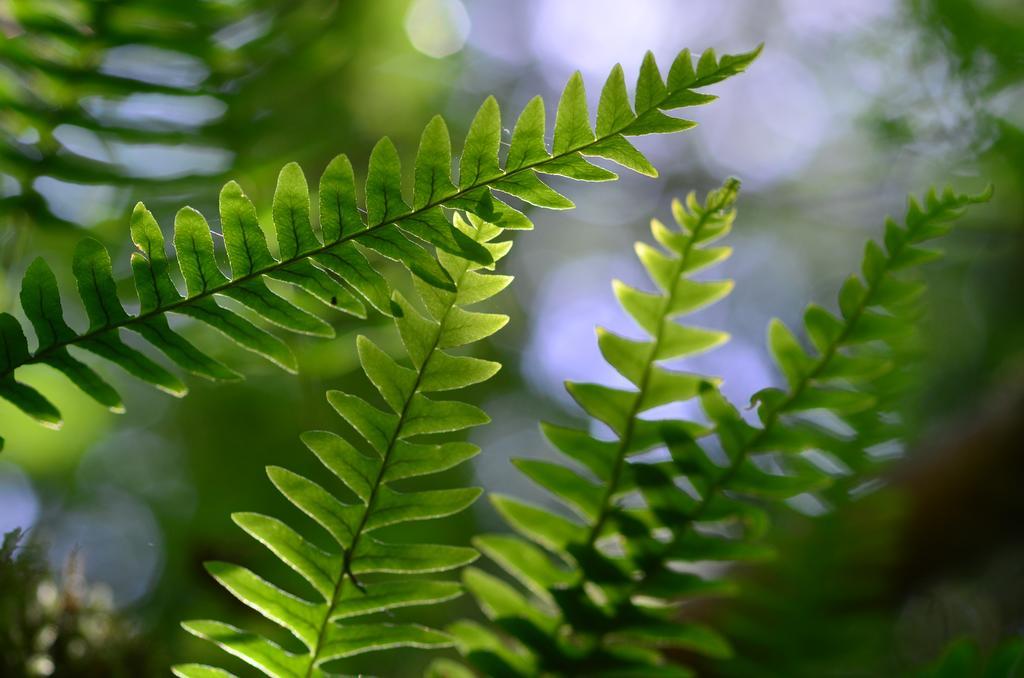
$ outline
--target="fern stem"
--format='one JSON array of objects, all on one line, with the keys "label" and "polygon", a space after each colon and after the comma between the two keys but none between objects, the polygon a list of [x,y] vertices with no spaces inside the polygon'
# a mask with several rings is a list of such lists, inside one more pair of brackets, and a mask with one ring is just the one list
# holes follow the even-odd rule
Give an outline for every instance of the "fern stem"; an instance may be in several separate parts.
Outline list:
[{"label": "fern stem", "polygon": [[[235,278],[215,287],[205,289],[197,295],[183,298],[147,312],[88,331],[71,339],[58,341],[35,353],[25,362],[0,373],[0,380],[7,379],[19,366],[41,362],[62,349],[84,342],[110,330],[127,327],[170,312],[267,274],[327,252],[336,246],[346,242],[356,240],[385,226],[420,215],[482,188],[487,188],[498,181],[540,168],[547,164],[570,157],[620,134],[634,121],[615,127],[604,136],[596,136],[594,140],[522,166],[509,172],[503,172],[498,176],[476,182],[451,194],[434,200],[419,208],[372,225],[314,249]],[[667,92],[662,99],[652,106],[656,108],[670,98]],[[690,87],[700,87],[699,82]]]},{"label": "fern stem", "polygon": [[[455,305],[457,296],[453,294],[440,319],[427,356],[417,370],[413,386],[404,402],[393,433],[382,456],[382,460],[360,520],[354,532],[350,547],[344,552],[340,574],[319,629],[316,645],[312,648],[310,661],[305,674],[305,678],[310,678],[321,650],[332,612],[339,600],[346,575],[359,590],[365,592],[364,588],[351,572],[352,561],[366,524],[374,509],[374,505],[385,474],[388,469],[388,461],[401,433],[410,405],[418,392],[430,358],[437,349],[445,328],[445,323],[451,310]],[[457,288],[469,268],[465,268],[455,282]]]},{"label": "fern stem", "polygon": [[[651,372],[663,336],[664,320],[675,299],[675,287],[663,299],[659,314],[659,325],[652,345],[645,360],[643,371],[635,398],[628,415],[627,422],[617,449],[615,464],[601,503],[600,513],[590,529],[586,543],[587,547],[592,547],[600,536],[601,531],[612,509],[612,500],[616,492],[631,444],[636,419],[640,412],[640,407],[647,389]],[[674,270],[671,280],[675,281],[683,274],[692,248],[710,217],[727,204],[728,198],[724,196],[720,203],[702,213],[690,236]]]}]

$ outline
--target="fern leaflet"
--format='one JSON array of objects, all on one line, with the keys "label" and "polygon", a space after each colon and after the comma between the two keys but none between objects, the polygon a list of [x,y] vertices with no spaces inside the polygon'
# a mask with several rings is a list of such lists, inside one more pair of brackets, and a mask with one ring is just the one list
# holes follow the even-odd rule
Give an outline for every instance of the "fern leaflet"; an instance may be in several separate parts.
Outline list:
[{"label": "fern leaflet", "polygon": [[492,96],[483,103],[470,127],[459,162],[458,180],[453,179],[451,143],[445,121],[436,116],[424,130],[415,163],[411,204],[406,201],[398,152],[390,140],[384,137],[371,152],[365,187],[365,216],[358,206],[353,168],[346,156],[340,155],[329,164],[319,182],[319,236],[313,229],[307,183],[299,166],[290,163],[281,171],[272,210],[280,257],[271,255],[252,204],[234,181],[221,191],[220,213],[231,276],[225,276],[217,264],[209,228],[201,213],[186,207],[175,218],[174,244],[187,291],[183,297],[173,282],[160,228],[141,204],[132,215],[132,267],[141,308],[137,316],[126,313],[116,293],[109,255],[100,243],[87,238],[75,252],[74,272],[91,324],[81,335],[65,323],[54,275],[42,258],[32,263],[24,278],[21,297],[23,310],[36,331],[39,346],[31,353],[19,321],[9,314],[0,314],[0,395],[46,426],[60,427],[60,413],[42,394],[15,379],[17,367],[39,362],[58,369],[87,394],[115,412],[124,410],[120,397],[94,370],[70,355],[69,347],[94,353],[172,395],[183,396],[188,389],[176,376],[120,339],[121,328],[135,332],[186,370],[215,380],[239,376],[169,329],[166,316],[173,311],[209,324],[235,342],[292,372],[296,359],[282,341],[216,302],[217,295],[234,299],[269,322],[290,331],[332,337],[333,327],[269,290],[263,278],[282,280],[345,312],[365,318],[365,302],[386,315],[390,310],[388,285],[364,254],[369,251],[401,263],[421,280],[439,289],[453,289],[449,274],[421,244],[486,265],[491,262],[489,251],[452,226],[444,210],[464,211],[508,230],[533,227],[524,215],[495,196],[495,190],[540,207],[565,210],[574,204],[538,178],[543,173],[584,181],[612,181],[617,175],[586,160],[584,156],[605,158],[644,175],[656,176],[655,169],[625,136],[683,131],[694,123],[666,115],[663,111],[708,103],[715,97],[695,91],[743,71],[756,57],[761,48],[748,53],[717,58],[710,49],[694,64],[688,49],[680,53],[664,80],[650,52],[641,66],[633,107],[628,100],[622,68],[614,67],[602,91],[594,130],[591,126],[581,74],[571,77],[558,105],[551,148],[545,143],[544,103],[539,97],[531,100],[517,120],[503,167],[498,159],[502,128],[498,104]]},{"label": "fern leaflet", "polygon": [[[474,544],[532,594],[532,598],[499,579],[471,567],[463,578],[486,615],[515,640],[512,644],[483,626],[462,620],[451,627],[463,655],[486,675],[686,676],[691,672],[670,662],[664,650],[673,648],[721,658],[731,653],[728,642],[711,628],[678,619],[677,604],[688,597],[729,592],[729,582],[705,579],[679,566],[688,562],[745,560],[768,555],[757,539],[767,525],[767,512],[758,504],[827,487],[832,478],[797,453],[819,446],[828,433],[808,426],[798,414],[823,408],[841,417],[864,411],[875,403],[862,387],[893,367],[885,361],[911,321],[904,313],[922,288],[895,273],[938,256],[918,244],[944,234],[965,206],[987,197],[929,193],[924,209],[911,199],[904,228],[888,221],[884,248],[871,242],[866,249],[862,279],[851,277],[840,292],[841,319],[814,305],[807,311],[807,333],[818,354],[812,357],[780,321],[770,323],[768,345],[790,388],[761,390],[756,396],[762,427],[750,426],[723,397],[712,379],[666,370],[658,362],[708,349],[725,340],[724,333],[678,325],[671,318],[713,302],[729,292],[730,282],[696,282],[687,275],[727,257],[729,248],[706,246],[729,231],[737,185],[733,180],[699,204],[693,196],[673,207],[680,231],[671,230],[654,220],[651,229],[664,251],[638,243],[637,253],[660,292],[654,295],[615,283],[616,297],[651,339],[636,342],[599,329],[599,344],[605,359],[636,387],[634,391],[570,382],[568,390],[587,413],[613,430],[615,440],[601,440],[583,431],[545,424],[543,431],[553,445],[589,471],[590,478],[565,466],[541,461],[517,461],[518,468],[576,513],[582,523],[500,495],[491,498],[507,522],[526,539],[501,535],[481,536]],[[652,420],[638,416],[647,409],[698,396],[712,427],[680,420]],[[436,676],[473,675],[466,669],[448,661],[435,664]],[[698,439],[713,434],[724,458]]]},{"label": "fern leaflet", "polygon": [[[272,676],[321,676],[324,663],[366,652],[396,647],[443,647],[451,644],[448,634],[418,625],[382,623],[364,617],[396,608],[437,603],[460,595],[458,582],[406,577],[392,580],[380,574],[416,575],[449,571],[477,558],[474,549],[430,544],[395,544],[378,540],[370,533],[391,525],[443,517],[465,510],[481,493],[474,488],[403,492],[390,487],[395,481],[444,471],[478,454],[478,447],[464,442],[413,442],[419,436],[459,431],[489,421],[481,410],[464,402],[428,398],[426,394],[454,390],[487,380],[499,369],[498,363],[446,352],[487,337],[505,325],[507,316],[469,311],[465,307],[494,296],[511,281],[511,277],[487,274],[477,262],[442,253],[439,260],[452,281],[451,291],[420,282],[417,289],[429,315],[424,316],[398,292],[394,293],[395,321],[411,366],[402,365],[364,336],[357,339],[362,368],[390,411],[381,410],[356,396],[337,391],[328,392],[328,401],[358,434],[372,455],[364,454],[344,438],[325,431],[307,432],[302,440],[351,491],[358,501],[346,504],[309,479],[278,467],[268,467],[268,475],[281,493],[326,530],[341,549],[327,553],[303,538],[300,533],[272,517],[251,513],[234,514],[234,521],[305,578],[319,596],[314,603],[282,590],[241,566],[218,562],[206,564],[211,574],[240,600],[291,632],[305,647],[304,653],[289,652],[270,640],[216,621],[189,621],[183,626]],[[508,251],[511,242],[492,242],[502,229],[472,217],[471,225],[456,215],[455,226],[497,260]],[[210,666],[184,665],[174,668],[178,676],[209,676]]]}]

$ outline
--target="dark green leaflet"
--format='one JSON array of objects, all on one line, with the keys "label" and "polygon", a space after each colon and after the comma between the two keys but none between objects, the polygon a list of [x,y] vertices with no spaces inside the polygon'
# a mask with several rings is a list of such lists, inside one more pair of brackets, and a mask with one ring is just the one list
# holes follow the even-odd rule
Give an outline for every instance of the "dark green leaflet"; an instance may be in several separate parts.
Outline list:
[{"label": "dark green leaflet", "polygon": [[[384,410],[356,396],[337,391],[328,392],[328,401],[359,435],[351,440],[322,430],[305,433],[302,441],[351,492],[352,503],[344,502],[313,481],[279,467],[268,467],[268,475],[283,495],[327,531],[337,544],[338,552],[326,552],[311,544],[295,529],[269,516],[250,513],[235,514],[234,521],[304,578],[316,594],[314,602],[286,592],[241,566],[220,562],[207,564],[208,571],[237,598],[292,633],[305,647],[304,653],[289,652],[267,639],[215,621],[185,622],[184,627],[272,676],[323,676],[325,664],[352,655],[394,647],[444,647],[452,644],[448,634],[418,625],[383,622],[371,615],[402,607],[436,604],[460,595],[461,587],[456,581],[378,576],[440,573],[463,566],[478,556],[472,548],[425,544],[396,544],[380,541],[372,532],[394,524],[444,517],[462,511],[481,494],[476,488],[405,492],[392,488],[393,481],[437,473],[473,457],[479,450],[472,444],[450,441],[417,442],[418,436],[454,432],[488,422],[485,413],[470,404],[426,395],[459,389],[487,380],[500,369],[497,363],[445,351],[487,337],[505,324],[506,316],[468,311],[465,307],[492,297],[510,283],[510,277],[491,274],[481,264],[441,252],[439,259],[455,290],[440,289],[421,282],[417,288],[426,314],[395,292],[395,322],[406,352],[400,363],[365,337],[358,337],[357,346],[363,370],[380,395]],[[456,215],[455,226],[497,260],[507,252],[510,243],[493,242],[502,229],[473,218],[469,224]],[[210,667],[191,664],[174,667],[178,676],[219,675]]]},{"label": "dark green leaflet", "polygon": [[[635,386],[632,391],[589,384],[569,384],[568,389],[587,413],[611,427],[615,440],[600,440],[581,430],[545,425],[544,433],[553,446],[580,464],[576,469],[541,460],[518,460],[517,467],[580,517],[575,521],[501,495],[492,501],[519,536],[487,535],[474,544],[519,583],[521,589],[477,570],[466,570],[465,584],[504,635],[469,621],[449,628],[468,662],[488,675],[691,676],[662,652],[668,647],[718,657],[729,655],[729,643],[710,628],[680,619],[676,606],[687,597],[729,593],[729,581],[705,579],[680,569],[678,564],[697,561],[755,559],[769,554],[758,538],[767,526],[767,514],[758,503],[826,489],[835,479],[799,454],[808,449],[829,451],[853,469],[864,469],[865,445],[877,442],[878,429],[852,442],[797,416],[810,409],[826,409],[853,424],[875,404],[873,386],[893,370],[893,357],[914,327],[914,307],[923,287],[896,273],[939,255],[918,245],[946,233],[965,206],[988,197],[929,193],[923,208],[912,198],[903,227],[888,220],[884,245],[867,244],[861,276],[849,279],[839,294],[840,318],[812,304],[804,322],[813,354],[777,319],[769,325],[768,346],[788,385],[786,390],[766,389],[755,395],[762,427],[749,425],[720,393],[714,379],[666,370],[659,361],[708,349],[725,338],[721,333],[678,325],[670,319],[715,301],[730,290],[729,282],[694,281],[689,275],[727,257],[730,248],[707,246],[729,230],[736,185],[730,182],[700,205],[693,197],[672,207],[680,231],[652,222],[652,231],[662,250],[639,242],[636,250],[658,291],[651,294],[615,283],[615,296],[650,338],[636,342],[599,329],[599,344],[604,358]],[[649,408],[697,397],[712,426],[677,420],[650,420],[637,416]],[[474,675],[449,661],[438,664],[436,676]],[[713,435],[727,460],[718,460],[699,439]],[[656,458],[635,457],[650,450],[662,450]]]},{"label": "dark green leaflet", "polygon": [[[693,125],[660,112],[714,100],[695,91],[743,71],[758,55],[760,48],[749,53],[717,59],[710,50],[694,65],[688,50],[679,54],[664,81],[650,55],[642,68],[635,114],[624,94],[621,68],[614,69],[602,93],[597,135],[591,128],[581,79],[577,73],[569,82],[558,106],[551,151],[544,141],[544,110],[539,98],[530,103],[517,121],[503,169],[499,155],[502,122],[497,102],[489,97],[472,122],[459,161],[458,188],[451,176],[452,145],[443,121],[436,117],[425,129],[416,161],[412,208],[402,192],[400,161],[392,143],[385,138],[373,149],[367,174],[365,221],[358,211],[352,165],[344,155],[329,163],[318,184],[319,235],[313,227],[307,183],[297,164],[282,169],[274,199],[273,215],[281,257],[275,259],[270,253],[250,202],[233,181],[222,190],[220,212],[231,277],[219,270],[207,224],[199,213],[185,207],[175,221],[174,245],[187,292],[183,298],[171,279],[161,231],[144,207],[138,205],[132,219],[132,236],[138,250],[131,260],[141,307],[139,315],[117,315],[81,334],[71,330],[2,367],[0,383],[12,382],[16,368],[27,363],[48,363],[67,348],[117,341],[118,330],[147,326],[138,332],[186,370],[211,378],[235,378],[235,373],[202,354],[157,319],[174,312],[205,321],[240,345],[293,372],[296,359],[280,340],[217,303],[216,296],[233,297],[270,323],[298,333],[332,336],[331,326],[270,291],[263,282],[264,276],[288,282],[331,306],[363,318],[368,304],[384,314],[390,313],[388,285],[363,254],[367,249],[400,263],[429,285],[450,290],[451,279],[426,247],[487,264],[489,253],[452,226],[444,210],[462,210],[505,229],[532,228],[531,222],[493,192],[507,193],[535,205],[558,209],[572,207],[572,202],[546,185],[538,174],[560,175],[583,181],[605,181],[617,175],[584,159],[589,156],[605,158],[640,173],[656,176],[656,169],[626,140],[625,136],[680,131]],[[116,362],[132,373],[177,395],[185,388],[155,363],[142,365],[108,348],[101,348],[103,357],[120,356]],[[80,387],[107,407],[121,408],[120,400],[96,373],[69,368],[62,370]],[[26,411],[52,426],[60,423],[49,403]],[[39,405],[46,399],[23,384],[15,388]],[[100,297],[107,307],[121,306],[115,294]]]}]

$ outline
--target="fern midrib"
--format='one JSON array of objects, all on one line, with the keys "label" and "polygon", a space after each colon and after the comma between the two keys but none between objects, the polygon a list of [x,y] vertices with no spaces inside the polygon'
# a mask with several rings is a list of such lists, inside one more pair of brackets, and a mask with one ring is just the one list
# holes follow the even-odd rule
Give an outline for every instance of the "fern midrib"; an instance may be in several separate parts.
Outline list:
[{"label": "fern midrib", "polygon": [[[227,289],[293,264],[328,252],[336,246],[362,237],[383,227],[424,213],[481,188],[487,188],[502,180],[530,170],[534,170],[547,164],[572,156],[620,134],[642,114],[637,112],[634,119],[613,129],[603,136],[595,136],[594,140],[522,166],[494,177],[476,182],[449,195],[434,200],[421,207],[359,230],[332,242],[244,275],[203,291],[195,296],[186,297],[162,307],[77,335],[75,339],[58,342],[35,354],[28,360],[0,374],[0,380],[12,374],[17,367],[44,361],[48,356],[61,348],[79,343],[105,332],[143,322],[152,317],[165,314],[212,296]],[[647,110],[657,108],[666,101],[678,90],[666,90],[665,96]],[[678,89],[694,89],[704,85],[697,79],[694,83]]]},{"label": "fern midrib", "polygon": [[[317,641],[312,653],[304,678],[310,678],[322,648],[325,634],[330,623],[330,616],[338,602],[346,575],[361,592],[365,590],[351,572],[352,559],[369,518],[373,512],[374,504],[378,491],[383,485],[382,480],[387,469],[390,455],[399,439],[410,405],[417,394],[428,363],[436,350],[444,331],[446,321],[452,308],[456,305],[457,292],[455,292],[438,322],[437,329],[426,358],[418,369],[410,394],[405,400],[393,433],[383,454],[381,464],[358,525],[354,531],[352,542],[343,555],[341,573],[335,586],[318,633]],[[457,289],[468,270],[468,265],[460,273],[458,279],[455,283]]]},{"label": "fern midrib", "polygon": [[658,316],[660,322],[652,344],[644,363],[644,368],[634,401],[630,409],[626,425],[616,452],[616,461],[602,501],[599,515],[589,532],[586,542],[587,547],[592,547],[597,540],[611,510],[614,498],[632,441],[635,425],[649,382],[650,377],[660,346],[668,313],[675,299],[676,283],[685,271],[690,253],[698,238],[701,231],[713,214],[723,207],[727,199],[723,198],[723,203],[705,211],[693,229],[690,237],[673,271],[671,288],[664,297]]}]

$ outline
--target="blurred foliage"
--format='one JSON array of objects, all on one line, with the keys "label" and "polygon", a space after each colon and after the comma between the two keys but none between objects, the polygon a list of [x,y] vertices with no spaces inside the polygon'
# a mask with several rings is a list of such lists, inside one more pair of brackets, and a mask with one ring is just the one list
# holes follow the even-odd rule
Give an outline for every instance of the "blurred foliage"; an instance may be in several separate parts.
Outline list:
[{"label": "blurred foliage", "polygon": [[966,637],[955,642],[932,665],[916,674],[918,678],[1018,678],[1024,674],[1024,640],[1015,639],[1002,644],[992,652],[987,654],[981,651],[976,644]]},{"label": "blurred foliage", "polygon": [[[0,204],[7,219],[15,215],[36,226],[69,225],[73,222],[56,214],[39,191],[39,179],[92,186],[145,184],[151,191],[153,183],[167,189],[174,177],[145,175],[147,167],[128,166],[117,158],[118,144],[130,143],[222,145],[209,121],[161,119],[160,105],[172,110],[174,103],[186,100],[205,103],[210,117],[220,117],[226,83],[244,69],[245,56],[217,44],[215,32],[248,16],[249,4],[129,2],[35,1],[16,0],[4,5],[3,27],[5,36],[0,46],[2,65],[3,143],[0,167],[13,182]],[[144,102],[149,97],[149,114],[132,116],[130,104]],[[87,134],[85,144],[68,143],[74,132]]]},{"label": "blurred foliage", "polygon": [[11,677],[66,676],[126,678],[142,675],[157,675],[163,657],[148,645],[135,623],[114,610],[109,589],[101,584],[91,584],[84,579],[74,555],[68,560],[60,577],[51,573],[41,545],[18,529],[4,535],[0,548],[0,674]]},{"label": "blurred foliage", "polygon": [[[704,668],[707,674],[736,677],[789,676],[796,678],[837,675],[837,671],[853,676],[899,675],[913,667],[895,651],[887,614],[870,605],[884,595],[886,568],[890,567],[894,545],[893,528],[900,509],[891,496],[877,495],[866,502],[858,502],[856,511],[833,513],[814,519],[792,514],[782,516],[770,542],[779,557],[776,563],[766,566],[745,568],[736,574],[741,587],[734,599],[721,606],[697,611],[711,624],[724,630],[736,647],[735,658]],[[794,558],[783,554],[802,554]]]},{"label": "blurred foliage", "polygon": [[[978,150],[980,164],[1004,194],[999,211],[988,218],[988,240],[977,261],[966,264],[981,270],[969,299],[987,322],[981,336],[970,336],[963,344],[974,349],[966,361],[960,356],[943,355],[949,368],[935,391],[958,394],[953,402],[964,402],[976,390],[984,390],[987,382],[1018,378],[1024,367],[1024,314],[1006,306],[1006,291],[1024,290],[1024,271],[1018,263],[1024,259],[1024,92],[1024,11],[1019,4],[978,0],[914,0],[915,11],[927,30],[926,54],[948,58],[971,96],[978,122],[973,142]],[[932,408],[943,406],[931,401]]]},{"label": "blurred foliage", "polygon": [[1024,591],[1015,583],[1022,575],[1020,514],[1024,508],[1019,493],[1005,485],[1004,477],[1019,477],[1022,462],[1019,443],[1024,387],[1024,314],[1014,299],[1024,287],[1020,261],[1024,260],[1024,113],[1020,97],[1024,67],[1024,11],[1015,3],[974,0],[912,0],[910,17],[918,38],[913,62],[918,71],[947,69],[967,106],[950,105],[952,116],[937,124],[933,104],[913,96],[900,107],[887,105],[875,128],[883,144],[909,144],[925,139],[980,168],[998,187],[991,207],[969,217],[952,242],[950,261],[930,280],[934,298],[926,322],[927,354],[912,367],[914,389],[902,394],[898,409],[912,434],[907,460],[877,480],[890,487],[869,499],[836,504],[836,512],[817,517],[789,517],[776,535],[786,559],[741,573],[745,589],[736,601],[712,612],[713,618],[737,644],[737,660],[706,668],[710,675],[905,675],[933,662],[921,676],[1009,676],[1019,674],[1019,639],[994,649],[1002,638],[1019,636],[1024,617]]},{"label": "blurred foliage", "polygon": [[[0,207],[4,215],[24,225],[96,225],[110,220],[133,199],[210,192],[227,174],[281,165],[280,158],[321,161],[332,153],[360,122],[334,115],[367,89],[361,61],[392,46],[394,34],[377,28],[371,41],[361,29],[386,12],[388,3],[343,3],[315,0],[298,4],[276,0],[255,0],[172,3],[144,0],[16,0],[4,4],[0,48],[0,98],[2,102],[0,168],[9,178]],[[122,189],[93,211],[76,210],[61,194],[60,187],[88,186],[81,201],[103,203],[104,187]],[[204,153],[177,169],[174,156],[160,154],[168,148],[180,154],[183,149]],[[46,199],[40,192],[40,177],[52,183]],[[302,100],[317,100],[318,106],[287,106]],[[53,199],[65,203],[60,215],[53,208]],[[416,88],[405,90],[407,104]]]}]

